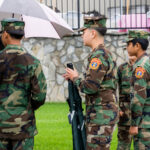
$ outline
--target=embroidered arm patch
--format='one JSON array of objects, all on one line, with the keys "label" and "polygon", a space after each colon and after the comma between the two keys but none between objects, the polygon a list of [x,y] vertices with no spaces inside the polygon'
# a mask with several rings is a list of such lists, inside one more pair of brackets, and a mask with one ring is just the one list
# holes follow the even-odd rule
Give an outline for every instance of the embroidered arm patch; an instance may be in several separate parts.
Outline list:
[{"label": "embroidered arm patch", "polygon": [[142,78],[145,72],[145,69],[141,67],[137,67],[139,68],[136,68],[135,73],[136,78]]},{"label": "embroidered arm patch", "polygon": [[98,69],[99,65],[103,64],[102,63],[101,60],[97,58],[93,58],[91,61],[90,65],[90,69],[94,69],[94,70]]}]

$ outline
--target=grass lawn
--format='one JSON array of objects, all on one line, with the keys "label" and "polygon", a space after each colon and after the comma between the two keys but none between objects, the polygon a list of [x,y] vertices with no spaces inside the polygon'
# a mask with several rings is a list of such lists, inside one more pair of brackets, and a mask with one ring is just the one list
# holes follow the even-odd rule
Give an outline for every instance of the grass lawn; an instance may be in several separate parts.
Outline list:
[{"label": "grass lawn", "polygon": [[[34,150],[73,150],[72,145],[72,133],[70,123],[69,125],[67,116],[69,111],[67,103],[45,103],[40,109],[36,111],[36,122],[39,134],[35,136],[35,143]],[[111,150],[116,150],[117,144],[117,131],[115,131],[113,137],[112,143],[111,146]]]}]

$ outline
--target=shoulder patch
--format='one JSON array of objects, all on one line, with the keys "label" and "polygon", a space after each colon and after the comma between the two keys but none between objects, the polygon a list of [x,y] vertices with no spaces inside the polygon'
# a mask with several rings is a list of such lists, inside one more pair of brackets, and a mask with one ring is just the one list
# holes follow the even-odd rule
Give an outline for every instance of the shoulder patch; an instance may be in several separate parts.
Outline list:
[{"label": "shoulder patch", "polygon": [[91,61],[90,66],[91,69],[98,69],[99,65],[103,64],[102,63],[101,60],[97,58],[93,58]]},{"label": "shoulder patch", "polygon": [[141,67],[137,67],[135,71],[135,74],[136,78],[142,78],[145,72],[145,69]]}]

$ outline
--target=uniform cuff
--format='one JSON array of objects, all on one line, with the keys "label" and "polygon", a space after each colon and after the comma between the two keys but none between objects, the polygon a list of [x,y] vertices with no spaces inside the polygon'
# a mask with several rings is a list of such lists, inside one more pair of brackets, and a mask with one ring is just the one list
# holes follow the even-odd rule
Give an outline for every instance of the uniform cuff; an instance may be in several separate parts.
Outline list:
[{"label": "uniform cuff", "polygon": [[81,85],[80,84],[81,78],[77,77],[73,79],[73,83],[77,86]]},{"label": "uniform cuff", "polygon": [[137,117],[139,118],[133,119],[131,121],[131,126],[139,126],[141,119],[141,117]]}]

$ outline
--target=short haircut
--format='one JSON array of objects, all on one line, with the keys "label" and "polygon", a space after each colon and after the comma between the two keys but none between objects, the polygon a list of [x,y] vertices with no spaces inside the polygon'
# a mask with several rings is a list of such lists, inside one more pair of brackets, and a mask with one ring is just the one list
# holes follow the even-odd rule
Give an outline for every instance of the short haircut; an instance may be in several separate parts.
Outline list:
[{"label": "short haircut", "polygon": [[13,39],[21,40],[23,38],[24,34],[18,34],[20,35],[16,34],[8,33]]},{"label": "short haircut", "polygon": [[97,28],[90,28],[95,30],[102,36],[104,36],[106,34],[107,30],[107,28],[102,27],[104,28],[95,27]]},{"label": "short haircut", "polygon": [[[104,36],[106,34],[107,30],[107,28],[105,27],[100,27],[102,28],[98,27],[92,27],[91,29],[97,30],[96,31],[100,34],[98,35]],[[85,14],[90,15],[94,16],[92,17],[97,17],[102,16],[98,11],[92,10],[94,11],[90,11]]]},{"label": "short haircut", "polygon": [[128,43],[132,42],[134,47],[136,44],[137,43],[139,43],[144,51],[146,51],[149,45],[149,41],[146,39],[138,38],[136,38],[132,40],[128,42]]}]

